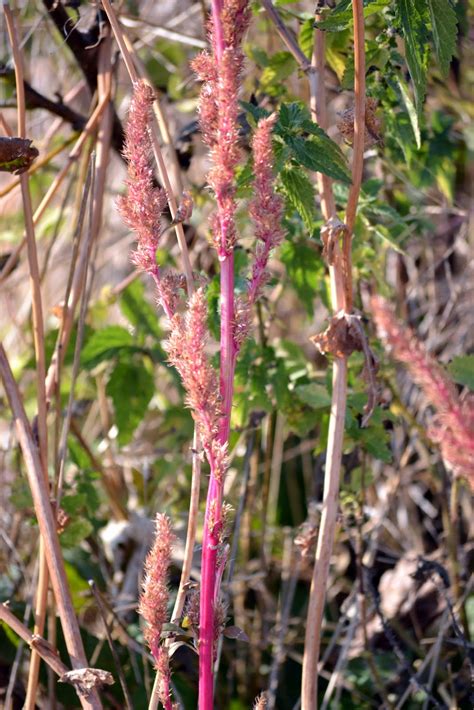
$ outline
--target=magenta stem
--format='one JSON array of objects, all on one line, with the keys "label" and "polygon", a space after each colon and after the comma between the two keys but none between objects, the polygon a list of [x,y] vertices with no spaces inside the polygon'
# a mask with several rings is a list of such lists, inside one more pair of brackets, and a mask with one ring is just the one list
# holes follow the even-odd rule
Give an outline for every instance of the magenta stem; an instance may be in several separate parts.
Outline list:
[{"label": "magenta stem", "polygon": [[[215,626],[215,605],[219,595],[217,572],[217,563],[218,549],[221,541],[223,490],[223,472],[216,469],[210,456],[210,478],[206,506],[203,538],[200,603],[199,652],[199,710],[214,710],[214,651],[216,631]],[[222,411],[218,434],[219,444],[224,445],[228,444],[233,394],[233,384],[236,353],[234,338],[234,258],[233,251],[227,247],[227,238],[228,216],[217,194],[217,205],[221,228],[219,258],[221,264],[220,283],[221,314],[220,357],[220,378],[219,383]],[[212,0],[213,34],[213,44],[216,62],[219,67],[225,47],[221,17],[223,4],[222,0]]]}]

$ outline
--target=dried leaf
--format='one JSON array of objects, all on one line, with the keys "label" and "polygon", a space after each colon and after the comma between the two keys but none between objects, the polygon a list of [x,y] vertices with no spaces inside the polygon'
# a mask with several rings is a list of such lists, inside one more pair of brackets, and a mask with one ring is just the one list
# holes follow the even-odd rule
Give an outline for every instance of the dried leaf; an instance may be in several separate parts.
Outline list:
[{"label": "dried leaf", "polygon": [[81,669],[73,670],[66,673],[60,677],[59,681],[69,683],[74,686],[79,694],[87,696],[90,692],[92,690],[103,685],[111,685],[115,683],[111,673],[98,668],[83,668]]},{"label": "dried leaf", "polygon": [[26,171],[32,164],[39,154],[38,150],[33,146],[30,139],[15,137],[0,137],[0,171],[12,173],[18,175]]},{"label": "dried leaf", "polygon": [[378,360],[368,345],[368,341],[362,326],[360,315],[346,313],[342,311],[332,318],[328,327],[322,334],[315,335],[310,338],[318,350],[323,354],[331,354],[336,357],[347,358],[355,351],[363,352],[365,358],[363,372],[363,376],[368,385],[367,390],[368,400],[364,410],[365,414],[362,421],[362,426],[366,426],[372,414],[377,402],[377,391],[376,374],[378,367]]}]

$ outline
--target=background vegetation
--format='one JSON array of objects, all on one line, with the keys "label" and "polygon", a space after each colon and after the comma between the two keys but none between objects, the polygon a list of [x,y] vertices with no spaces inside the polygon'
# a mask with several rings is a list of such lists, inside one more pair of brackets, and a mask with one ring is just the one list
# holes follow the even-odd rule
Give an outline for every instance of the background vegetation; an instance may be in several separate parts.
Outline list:
[{"label": "background vegetation", "polygon": [[[385,352],[367,311],[370,292],[384,295],[465,394],[474,389],[473,246],[472,220],[473,82],[472,2],[439,0],[378,1],[366,2],[366,83],[380,127],[368,145],[353,244],[355,300],[378,358],[380,401],[367,427],[360,426],[367,397],[360,352],[351,355],[338,529],[328,586],[319,687],[320,708],[472,708],[474,612],[472,498],[465,479],[455,478],[426,434],[433,408],[407,374]],[[68,582],[90,665],[112,672],[116,683],[100,691],[106,708],[128,705],[145,709],[153,681],[153,668],[136,608],[145,555],[152,539],[155,512],[167,512],[177,536],[170,578],[171,602],[178,586],[183,555],[191,475],[192,417],[183,404],[183,389],[162,348],[167,326],[147,279],[136,273],[130,259],[134,237],[117,215],[116,199],[124,191],[123,128],[131,95],[130,81],[115,45],[108,44],[108,20],[94,3],[25,3],[16,14],[25,69],[27,133],[40,153],[28,172],[35,222],[46,370],[64,344],[65,356],[52,390],[48,419],[50,480],[63,512],[60,539]],[[284,197],[286,238],[271,262],[271,279],[254,314],[254,330],[238,359],[225,499],[232,506],[230,563],[223,580],[229,619],[221,650],[215,702],[223,709],[249,708],[260,691],[270,688],[269,707],[298,708],[306,613],[322,491],[331,388],[330,365],[308,339],[325,328],[329,310],[329,283],[320,232],[323,222],[312,176],[316,170],[331,175],[338,208],[347,203],[351,149],[343,129],[352,108],[354,69],[351,3],[341,0],[319,23],[326,37],[326,79],[331,142],[308,129],[308,81],[258,1],[244,47],[246,55],[240,141],[246,158],[238,174],[238,197],[252,194],[252,168],[248,150],[251,132],[264,111],[278,110],[274,141],[279,193]],[[129,2],[116,7],[142,69],[160,93],[166,159],[178,197],[183,185],[193,194],[194,210],[184,229],[194,269],[206,276],[210,331],[217,336],[219,325],[218,265],[208,240],[213,202],[204,182],[209,162],[195,117],[199,90],[189,62],[206,45],[205,2]],[[31,320],[32,302],[20,178],[8,171],[0,177],[0,334],[34,431],[37,435],[38,363]],[[0,596],[30,629],[39,572],[39,536],[30,491],[6,396],[0,392]],[[6,707],[23,707],[31,651],[7,624],[0,625],[0,696]],[[185,708],[196,708],[197,662],[189,620],[185,612],[172,661],[174,691]],[[16,131],[15,75],[6,27],[0,23],[0,91],[3,132]],[[306,58],[312,54],[314,2],[274,2]],[[78,707],[77,695],[42,664],[36,704],[40,708]],[[244,207],[237,213],[241,240],[236,253],[237,289],[243,290],[254,236]],[[45,635],[67,665],[67,651],[50,592]],[[161,266],[180,264],[173,231],[167,230],[157,256]],[[86,122],[102,99],[106,107],[86,134]],[[46,208],[41,204],[51,185],[55,188]],[[197,548],[193,578],[199,579]],[[67,18],[66,37],[57,30]]]}]

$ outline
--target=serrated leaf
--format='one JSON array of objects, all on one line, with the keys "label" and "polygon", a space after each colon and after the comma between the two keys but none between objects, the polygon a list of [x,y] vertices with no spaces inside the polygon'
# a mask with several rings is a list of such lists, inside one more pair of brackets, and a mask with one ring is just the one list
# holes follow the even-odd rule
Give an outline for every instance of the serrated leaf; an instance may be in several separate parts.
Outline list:
[{"label": "serrated leaf", "polygon": [[281,171],[280,176],[283,192],[289,203],[300,215],[307,230],[312,233],[314,227],[315,209],[314,186],[304,172],[296,168],[287,167]]},{"label": "serrated leaf", "polygon": [[120,308],[123,314],[133,326],[145,333],[153,336],[158,339],[162,337],[162,332],[158,324],[157,310],[151,306],[149,302],[145,299],[145,287],[142,281],[137,279],[130,284],[122,293],[120,297]]},{"label": "serrated leaf", "polygon": [[310,58],[312,53],[314,42],[314,18],[308,18],[302,23],[298,39],[298,43],[300,48],[304,54],[308,59]]},{"label": "serrated leaf", "polygon": [[[324,19],[314,24],[320,29],[332,32],[338,32],[344,30],[351,25],[353,19],[352,4],[352,0],[342,0]],[[364,16],[367,17],[384,9],[389,0],[364,0]]]},{"label": "serrated leaf", "polygon": [[86,495],[82,493],[66,495],[61,498],[61,507],[68,515],[72,515],[82,508],[86,503]]},{"label": "serrated leaf", "polygon": [[403,102],[405,105],[410,121],[413,131],[417,148],[420,149],[421,145],[421,137],[419,123],[419,116],[412,101],[404,82],[399,79],[398,81],[398,85]]},{"label": "serrated leaf", "polygon": [[107,384],[106,391],[107,395],[111,397],[114,405],[115,420],[118,430],[118,444],[123,445],[129,442],[136,428],[143,419],[149,403],[154,393],[154,380],[152,375],[141,363],[129,362],[119,362],[115,367]]},{"label": "serrated leaf", "polygon": [[280,248],[280,258],[285,267],[292,286],[297,293],[309,316],[313,315],[313,302],[318,290],[318,286],[320,282],[322,265],[317,253],[304,242],[293,242],[285,241]]},{"label": "serrated leaf", "polygon": [[297,136],[288,135],[284,140],[290,149],[294,160],[299,164],[315,172],[320,172],[333,178],[349,184],[351,183],[351,177],[349,169],[338,146],[327,137],[315,136],[314,135],[307,139]]},{"label": "serrated leaf", "polygon": [[104,360],[109,360],[116,356],[125,348],[133,347],[134,340],[131,334],[125,329],[119,326],[114,325],[95,332],[91,337],[82,351],[81,356],[81,365],[87,369],[91,369]]},{"label": "serrated leaf", "polygon": [[93,526],[91,522],[83,517],[70,522],[64,531],[60,536],[61,545],[64,547],[73,547],[78,545],[93,532]]},{"label": "serrated leaf", "polygon": [[298,398],[307,404],[313,409],[319,409],[328,407],[331,403],[331,398],[325,386],[315,383],[314,383],[297,386],[294,391]]},{"label": "serrated leaf", "polygon": [[444,76],[448,75],[451,60],[456,50],[457,26],[457,16],[449,0],[428,0],[428,5],[430,13],[433,39],[436,55],[441,71]]},{"label": "serrated leaf", "polygon": [[465,386],[474,391],[474,354],[470,354],[472,355],[458,356],[454,358],[447,368],[452,378],[458,383]]},{"label": "serrated leaf", "polygon": [[297,102],[293,102],[289,103],[284,103],[280,106],[278,123],[275,129],[275,132],[282,132],[283,134],[288,131],[293,131],[300,129],[303,125],[310,117],[309,112],[305,106]]},{"label": "serrated leaf", "polygon": [[414,86],[417,112],[421,113],[422,106],[426,92],[426,79],[429,49],[427,41],[427,18],[425,0],[398,0],[398,15],[404,39],[406,60],[409,72]]}]

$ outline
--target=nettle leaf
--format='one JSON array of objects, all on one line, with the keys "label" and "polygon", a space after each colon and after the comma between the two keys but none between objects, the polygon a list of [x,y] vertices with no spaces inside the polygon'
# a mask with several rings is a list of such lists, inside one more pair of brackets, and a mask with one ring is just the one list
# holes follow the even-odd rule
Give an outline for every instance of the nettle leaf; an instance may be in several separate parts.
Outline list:
[{"label": "nettle leaf", "polygon": [[337,144],[328,137],[324,130],[319,127],[312,119],[307,107],[297,102],[283,104],[280,108],[279,119],[275,128],[275,133],[288,147],[291,158],[298,164],[315,172],[321,172],[333,178],[351,184],[351,174],[345,156]]},{"label": "nettle leaf", "polygon": [[315,207],[314,186],[303,171],[295,167],[286,167],[280,173],[280,178],[283,192],[288,202],[292,208],[296,210],[302,219],[305,226],[309,232],[313,232],[316,212]]},{"label": "nettle leaf", "polygon": [[308,59],[310,58],[312,53],[314,42],[314,18],[308,18],[302,23],[298,39],[298,43],[300,48],[304,54]]},{"label": "nettle leaf", "polygon": [[456,13],[449,0],[428,0],[428,5],[430,13],[433,39],[434,46],[438,62],[443,75],[447,76],[452,58],[456,50],[457,26],[457,18]]},{"label": "nettle leaf", "polygon": [[[336,145],[326,136],[312,136],[306,139],[302,137],[288,135],[285,141],[289,148],[296,163],[314,172],[320,172],[333,178],[344,182],[350,184],[351,180],[350,172],[346,162],[342,154]],[[332,144],[338,149],[334,150]]]},{"label": "nettle leaf", "polygon": [[412,101],[404,82],[400,78],[398,81],[398,86],[402,99],[407,111],[413,131],[417,148],[420,149],[421,145],[421,137],[419,121],[419,116]]},{"label": "nettle leaf", "polygon": [[448,366],[448,370],[453,379],[460,384],[468,387],[474,391],[474,354],[463,356],[456,356]]},{"label": "nettle leaf", "polygon": [[[352,0],[343,0],[322,20],[314,24],[320,29],[332,32],[339,32],[349,27],[353,19],[352,4]],[[389,0],[364,0],[364,16],[366,17],[382,10],[387,6]]]},{"label": "nettle leaf", "polygon": [[91,522],[84,518],[77,518],[69,523],[64,531],[59,537],[62,547],[73,547],[80,544],[85,539],[93,532],[93,526]]},{"label": "nettle leaf", "polygon": [[144,367],[143,363],[130,361],[117,363],[107,384],[106,392],[112,399],[115,412],[115,420],[118,430],[118,443],[123,446],[130,441],[135,430],[142,420],[147,410],[148,405],[154,394],[154,379],[152,374]]},{"label": "nettle leaf", "polygon": [[82,351],[81,356],[81,365],[87,369],[93,369],[96,365],[105,360],[109,360],[117,356],[124,349],[129,349],[134,347],[134,341],[133,337],[125,328],[116,325],[109,326],[93,334]]},{"label": "nettle leaf", "polygon": [[122,293],[120,299],[120,308],[123,314],[133,326],[145,333],[153,336],[158,339],[162,338],[163,333],[158,323],[157,309],[152,307],[149,302],[145,299],[145,287],[142,281],[137,279],[130,284]]},{"label": "nettle leaf", "polygon": [[262,72],[260,79],[260,88],[262,92],[267,93],[272,96],[281,93],[281,83],[291,75],[296,70],[297,66],[296,60],[290,52],[284,51],[280,51],[271,56],[269,62]]},{"label": "nettle leaf", "polygon": [[331,398],[326,387],[317,383],[313,383],[296,386],[294,392],[300,400],[307,404],[313,409],[325,409],[331,405]]},{"label": "nettle leaf", "polygon": [[247,114],[247,118],[250,119],[249,123],[255,127],[261,119],[266,118],[270,116],[270,112],[263,108],[253,103],[244,101],[239,101],[240,104]]},{"label": "nettle leaf", "polygon": [[427,32],[428,14],[426,10],[426,0],[399,0],[397,5],[398,11],[398,16],[404,39],[406,60],[409,72],[413,82],[417,110],[420,114],[426,93],[426,80],[429,50],[427,39]]},{"label": "nettle leaf", "polygon": [[318,288],[321,280],[322,263],[316,251],[305,242],[295,242],[285,241],[280,248],[280,258],[285,267],[292,286],[297,293],[301,301],[304,305],[309,316],[313,315],[313,302],[318,292]]}]

